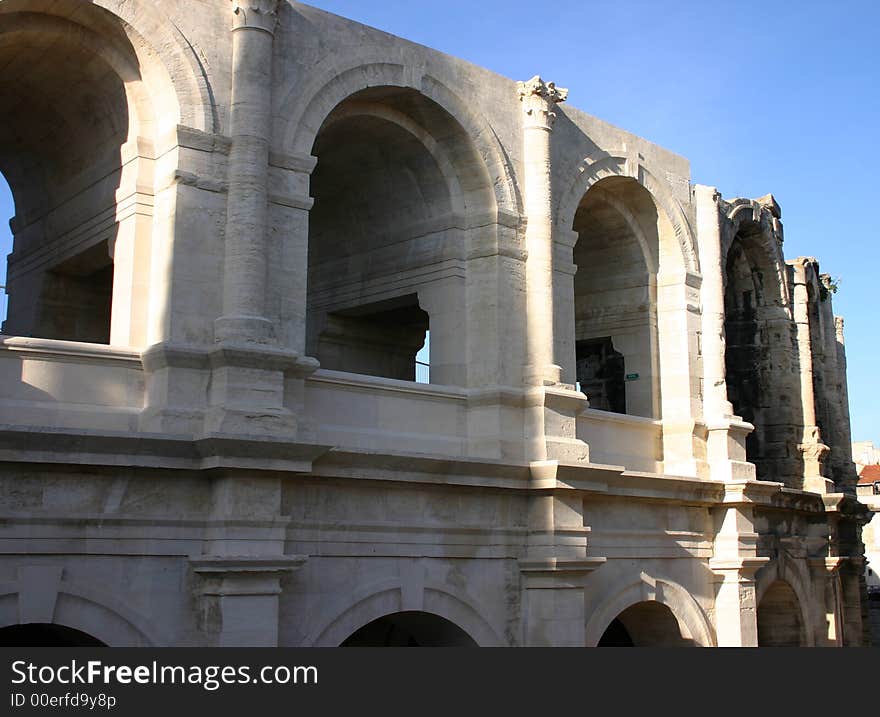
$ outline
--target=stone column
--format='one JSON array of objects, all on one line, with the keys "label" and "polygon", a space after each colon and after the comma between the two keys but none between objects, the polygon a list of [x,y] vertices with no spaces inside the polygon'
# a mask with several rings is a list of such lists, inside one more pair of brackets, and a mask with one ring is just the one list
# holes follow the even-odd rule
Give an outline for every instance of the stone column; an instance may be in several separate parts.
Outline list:
[{"label": "stone column", "polygon": [[721,221],[718,203],[721,197],[716,188],[696,184],[694,189],[700,261],[703,278],[701,289],[702,309],[702,352],[704,379],[704,413],[709,422],[733,416],[733,409],[726,392],[724,278],[725,268],[722,263],[721,248]]},{"label": "stone column", "polygon": [[699,254],[702,273],[701,295],[701,342],[703,369],[703,412],[707,430],[707,457],[712,478],[727,481],[755,478],[754,466],[748,463],[745,446],[746,437],[754,427],[736,418],[726,391],[724,278],[725,268],[721,251],[722,242],[720,201],[721,196],[714,187],[696,185],[694,189]]},{"label": "stone column", "polygon": [[791,264],[793,269],[793,311],[797,335],[800,393],[803,421],[802,442],[797,446],[803,455],[804,467],[804,489],[822,493],[833,492],[833,482],[823,477],[824,461],[829,449],[822,441],[816,419],[813,373],[813,361],[810,330],[809,301],[806,266],[815,261],[801,256]]},{"label": "stone column", "polygon": [[844,335],[844,319],[836,315],[833,319],[834,325],[834,336],[836,355],[837,384],[840,390],[838,401],[840,421],[838,428],[840,439],[840,447],[849,477],[849,481],[839,488],[844,492],[855,495],[855,485],[858,479],[855,468],[852,462],[852,443],[851,420],[849,408],[847,372],[847,364]]},{"label": "stone column", "polygon": [[553,211],[552,204],[550,139],[555,118],[555,105],[565,100],[569,92],[535,76],[530,81],[518,83],[518,91],[523,110],[524,161],[523,196],[527,224],[525,238],[528,255],[526,266],[527,309],[527,346],[526,379],[528,385],[552,385],[560,382],[561,368],[554,363],[553,280]]},{"label": "stone column", "polygon": [[265,315],[265,289],[267,278],[266,246],[268,165],[271,126],[272,62],[274,33],[277,20],[278,0],[232,0],[233,17],[232,40],[232,93],[230,119],[231,144],[228,173],[228,205],[225,244],[225,266],[223,296],[223,315],[215,321],[215,340],[237,343],[268,343],[274,339],[275,327]]},{"label": "stone column", "polygon": [[525,411],[526,459],[533,463],[557,460],[584,462],[588,461],[588,446],[576,437],[575,417],[587,404],[584,395],[574,392],[574,385],[561,385],[562,368],[555,362],[554,281],[554,240],[551,155],[550,144],[555,115],[555,106],[566,99],[568,92],[535,76],[530,81],[518,83],[517,89],[523,110],[524,171],[523,190],[526,224],[525,239],[527,254],[526,269],[526,357],[523,376],[526,389]]}]

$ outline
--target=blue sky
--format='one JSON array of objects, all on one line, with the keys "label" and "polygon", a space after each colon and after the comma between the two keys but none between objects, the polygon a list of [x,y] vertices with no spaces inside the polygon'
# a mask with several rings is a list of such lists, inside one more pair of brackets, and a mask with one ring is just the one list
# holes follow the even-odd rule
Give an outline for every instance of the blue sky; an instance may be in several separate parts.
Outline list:
[{"label": "blue sky", "polygon": [[[811,255],[820,259],[822,270],[840,278],[840,290],[834,298],[835,313],[845,316],[853,439],[880,442],[880,358],[876,307],[880,302],[880,246],[876,218],[880,204],[874,197],[875,169],[880,163],[880,43],[875,36],[880,25],[880,3],[875,0],[802,1],[770,0],[727,3],[675,0],[558,0],[543,3],[493,0],[429,2],[425,0],[316,0],[310,4],[447,52],[518,80],[538,74],[570,90],[569,103],[679,153],[691,160],[693,182],[717,186],[725,197],[758,197],[772,191],[783,208],[786,256]],[[0,216],[12,215],[11,201],[0,181]],[[4,254],[10,249],[4,223],[0,230],[0,247]]]}]

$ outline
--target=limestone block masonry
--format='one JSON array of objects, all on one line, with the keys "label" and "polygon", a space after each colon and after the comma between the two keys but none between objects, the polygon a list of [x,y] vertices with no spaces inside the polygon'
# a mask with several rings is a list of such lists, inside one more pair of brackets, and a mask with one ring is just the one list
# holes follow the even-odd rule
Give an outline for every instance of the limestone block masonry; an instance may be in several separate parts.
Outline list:
[{"label": "limestone block masonry", "polygon": [[784,259],[782,213],[774,197],[726,198],[714,187],[692,185],[688,160],[576,109],[581,99],[538,75],[520,82],[300,3],[274,0],[0,0],[0,67],[18,79],[0,88],[0,169],[15,195],[14,248],[8,259],[9,312],[0,337],[0,641],[115,645],[843,646],[867,644],[862,529],[869,513],[855,498],[842,322],[832,311],[833,284],[813,258]]}]

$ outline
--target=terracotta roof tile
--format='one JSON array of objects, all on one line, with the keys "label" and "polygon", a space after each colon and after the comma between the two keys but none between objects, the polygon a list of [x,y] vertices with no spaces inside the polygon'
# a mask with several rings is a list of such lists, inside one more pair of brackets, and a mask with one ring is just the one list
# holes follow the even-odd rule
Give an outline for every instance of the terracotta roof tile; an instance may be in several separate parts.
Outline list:
[{"label": "terracotta roof tile", "polygon": [[872,484],[876,482],[880,482],[880,465],[873,464],[873,465],[865,465],[859,475],[859,479],[858,483],[861,485]]}]

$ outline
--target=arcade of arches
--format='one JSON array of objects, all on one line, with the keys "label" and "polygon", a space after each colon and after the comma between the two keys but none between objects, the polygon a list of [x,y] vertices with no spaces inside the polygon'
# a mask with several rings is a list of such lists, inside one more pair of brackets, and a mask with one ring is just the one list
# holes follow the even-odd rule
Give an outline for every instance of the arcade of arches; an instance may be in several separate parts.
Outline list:
[{"label": "arcade of arches", "polygon": [[[14,198],[7,312],[0,344],[0,619],[2,641],[57,644],[133,643],[163,645],[652,645],[863,645],[862,506],[855,500],[842,321],[833,314],[830,284],[814,258],[784,259],[780,209],[772,197],[724,200],[716,188],[693,184],[688,160],[571,106],[566,90],[538,76],[521,82],[294,1],[0,0],[0,170]],[[771,565],[791,581],[766,588]]]}]

